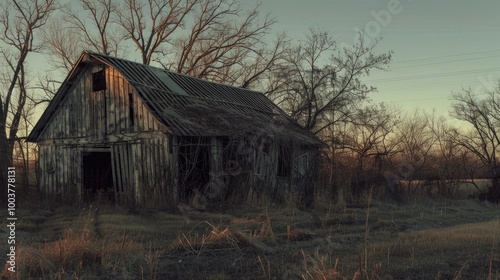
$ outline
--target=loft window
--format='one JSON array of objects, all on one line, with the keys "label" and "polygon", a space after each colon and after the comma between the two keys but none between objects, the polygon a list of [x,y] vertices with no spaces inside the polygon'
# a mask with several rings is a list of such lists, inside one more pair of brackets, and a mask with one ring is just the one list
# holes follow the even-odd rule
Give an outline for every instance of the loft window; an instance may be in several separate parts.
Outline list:
[{"label": "loft window", "polygon": [[104,90],[106,89],[106,85],[105,70],[103,69],[99,71],[92,74],[92,92],[94,92]]}]

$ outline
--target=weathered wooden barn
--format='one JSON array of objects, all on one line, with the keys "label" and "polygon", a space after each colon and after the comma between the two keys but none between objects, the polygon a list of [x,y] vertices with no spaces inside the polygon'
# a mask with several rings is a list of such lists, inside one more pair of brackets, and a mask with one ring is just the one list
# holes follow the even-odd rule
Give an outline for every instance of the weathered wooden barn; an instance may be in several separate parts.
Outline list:
[{"label": "weathered wooden barn", "polygon": [[46,197],[58,197],[67,200],[92,200],[99,197],[117,202],[132,203],[141,206],[167,208],[176,206],[178,202],[196,199],[198,204],[220,203],[236,197],[241,200],[264,195],[280,200],[288,192],[301,201],[308,201],[312,196],[316,162],[321,142],[300,127],[262,93],[206,81],[143,64],[90,52],[84,51],[26,140],[39,144],[39,188]]}]

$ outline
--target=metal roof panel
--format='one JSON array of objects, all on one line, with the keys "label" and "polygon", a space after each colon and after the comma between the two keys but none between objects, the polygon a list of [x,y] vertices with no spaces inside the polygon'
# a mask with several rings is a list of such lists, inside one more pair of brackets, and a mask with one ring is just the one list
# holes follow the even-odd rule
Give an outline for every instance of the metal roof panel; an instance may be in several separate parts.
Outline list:
[{"label": "metal roof panel", "polygon": [[[200,79],[139,63],[90,52],[83,52],[82,57],[93,58],[118,70],[129,82],[133,86],[148,108],[156,118],[170,128],[173,134],[192,136],[229,136],[242,133],[251,134],[266,132],[272,134],[278,133],[281,138],[319,146],[323,143],[316,137],[303,129],[283,112],[279,107],[261,93],[246,89],[229,86]],[[34,141],[44,128],[45,124],[37,124],[28,139]],[[50,112],[45,112],[40,121],[45,121],[49,119]],[[77,68],[83,59],[81,57],[75,68]],[[49,108],[54,109],[57,104],[51,104]],[[60,91],[69,87],[63,84]],[[53,99],[56,101],[62,98],[57,96]]]}]

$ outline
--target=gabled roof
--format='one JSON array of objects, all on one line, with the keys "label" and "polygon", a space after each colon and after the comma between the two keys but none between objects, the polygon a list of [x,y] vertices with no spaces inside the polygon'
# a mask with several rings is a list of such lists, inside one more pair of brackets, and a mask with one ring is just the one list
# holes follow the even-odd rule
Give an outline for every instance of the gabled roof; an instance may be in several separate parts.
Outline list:
[{"label": "gabled roof", "polygon": [[84,63],[101,63],[114,68],[133,86],[151,113],[175,135],[190,136],[232,136],[244,133],[275,137],[288,141],[292,141],[319,146],[323,143],[313,135],[303,129],[262,93],[242,88],[234,87],[207,81],[155,67],[91,52],[83,52],[81,57],[67,77],[44,113],[28,137],[28,141],[36,142],[67,92],[83,67]]}]

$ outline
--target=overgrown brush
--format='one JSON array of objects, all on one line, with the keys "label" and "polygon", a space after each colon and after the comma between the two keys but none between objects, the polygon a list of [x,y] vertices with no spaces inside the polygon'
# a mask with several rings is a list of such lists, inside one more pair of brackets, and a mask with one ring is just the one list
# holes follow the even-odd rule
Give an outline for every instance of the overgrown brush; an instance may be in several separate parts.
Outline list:
[{"label": "overgrown brush", "polygon": [[77,220],[69,227],[65,228],[59,238],[41,243],[35,243],[28,246],[20,244],[17,248],[17,271],[15,275],[3,273],[2,277],[18,279],[77,279],[81,278],[90,279],[98,279],[106,275],[112,278],[126,278],[157,279],[159,260],[163,251],[160,246],[155,246],[151,241],[147,247],[139,240],[133,240],[126,229],[118,239],[114,236],[102,236],[97,228],[97,212],[95,208],[91,207],[80,214]]},{"label": "overgrown brush", "polygon": [[44,244],[40,248],[30,247],[20,247],[19,252],[18,263],[20,264],[18,277],[24,278],[19,275],[42,276],[54,275],[63,276],[71,273],[77,275],[82,269],[102,264],[102,254],[101,250],[93,240],[88,229],[78,232],[69,228],[64,231],[62,238],[58,240]]}]

